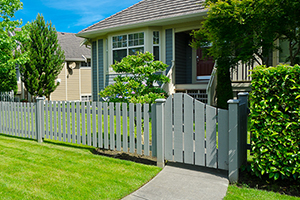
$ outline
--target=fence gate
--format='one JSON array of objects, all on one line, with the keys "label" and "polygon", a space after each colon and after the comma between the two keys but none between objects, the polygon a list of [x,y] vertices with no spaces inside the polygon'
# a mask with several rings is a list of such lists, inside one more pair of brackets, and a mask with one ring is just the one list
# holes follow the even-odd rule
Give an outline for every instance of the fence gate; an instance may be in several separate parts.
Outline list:
[{"label": "fence gate", "polygon": [[228,170],[228,144],[229,140],[228,129],[228,110],[219,109],[205,104],[193,98],[186,94],[179,93],[175,93],[173,97],[172,94],[167,100],[165,104],[165,159],[172,161],[203,166],[208,166],[206,167]]}]

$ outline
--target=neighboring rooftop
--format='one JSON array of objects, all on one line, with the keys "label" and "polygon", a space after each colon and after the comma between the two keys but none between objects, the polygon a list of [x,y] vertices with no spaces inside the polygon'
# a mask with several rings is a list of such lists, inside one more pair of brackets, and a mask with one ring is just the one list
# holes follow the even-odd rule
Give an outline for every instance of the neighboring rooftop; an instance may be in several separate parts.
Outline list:
[{"label": "neighboring rooftop", "polygon": [[142,0],[136,4],[113,15],[85,29],[79,32],[78,35],[82,36],[82,33],[97,31],[111,28],[121,26],[140,23],[145,22],[149,22],[182,16],[200,13],[204,13],[206,11],[201,4],[204,0]]},{"label": "neighboring rooftop", "polygon": [[68,61],[85,61],[84,56],[87,58],[91,58],[91,50],[87,48],[83,45],[84,46],[80,46],[81,43],[83,39],[78,37],[73,33],[69,33],[57,32],[57,34],[58,40],[61,46],[62,50],[64,50],[65,54],[65,60]]}]

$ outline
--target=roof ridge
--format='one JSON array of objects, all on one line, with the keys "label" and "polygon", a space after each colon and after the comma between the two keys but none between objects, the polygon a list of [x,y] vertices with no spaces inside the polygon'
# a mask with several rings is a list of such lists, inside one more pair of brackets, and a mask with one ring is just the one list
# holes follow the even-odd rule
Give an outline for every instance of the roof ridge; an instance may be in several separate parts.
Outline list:
[{"label": "roof ridge", "polygon": [[116,13],[96,23],[84,29],[79,32],[78,33],[78,34],[86,31],[86,30],[95,26],[101,22],[106,21],[111,18],[120,14],[130,9],[135,6],[136,6],[145,1],[149,1],[147,0],[142,0],[137,3],[131,6]]}]

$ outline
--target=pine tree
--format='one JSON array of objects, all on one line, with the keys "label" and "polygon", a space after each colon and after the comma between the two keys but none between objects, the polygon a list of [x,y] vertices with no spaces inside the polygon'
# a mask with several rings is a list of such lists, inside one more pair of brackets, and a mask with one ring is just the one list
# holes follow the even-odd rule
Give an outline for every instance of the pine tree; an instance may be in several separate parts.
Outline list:
[{"label": "pine tree", "polygon": [[29,61],[24,65],[20,67],[21,71],[22,80],[24,83],[26,88],[31,95],[38,96],[46,96],[50,101],[50,95],[56,88],[59,84],[56,80],[63,67],[63,63],[65,59],[64,52],[61,48],[58,42],[56,29],[52,25],[52,23],[45,23],[43,16],[38,14],[36,20],[29,24],[28,28],[29,36],[28,41],[24,45],[24,50],[28,53]]}]

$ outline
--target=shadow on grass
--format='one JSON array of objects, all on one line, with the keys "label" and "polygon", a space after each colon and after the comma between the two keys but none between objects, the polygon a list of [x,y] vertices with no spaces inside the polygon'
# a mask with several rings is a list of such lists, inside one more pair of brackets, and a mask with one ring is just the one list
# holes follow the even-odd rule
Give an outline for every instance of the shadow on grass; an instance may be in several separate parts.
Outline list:
[{"label": "shadow on grass", "polygon": [[36,139],[21,137],[22,136],[9,135],[1,133],[0,132],[0,136],[6,137],[10,138],[19,139],[30,141],[36,141]]},{"label": "shadow on grass", "polygon": [[93,147],[85,145],[70,143],[65,142],[61,141],[52,140],[46,139],[44,139],[44,143],[56,145],[66,147],[74,148],[78,149],[89,150],[92,154],[95,149],[95,147]]},{"label": "shadow on grass", "polygon": [[238,187],[242,187],[251,188],[269,191],[275,192],[292,196],[300,197],[300,180],[292,180],[294,181],[286,180],[276,180],[271,179],[270,180],[268,176],[263,176],[260,178],[255,175],[251,170],[250,168],[251,162],[247,162],[247,166],[244,170],[240,170],[239,176],[239,180],[237,184]]}]

